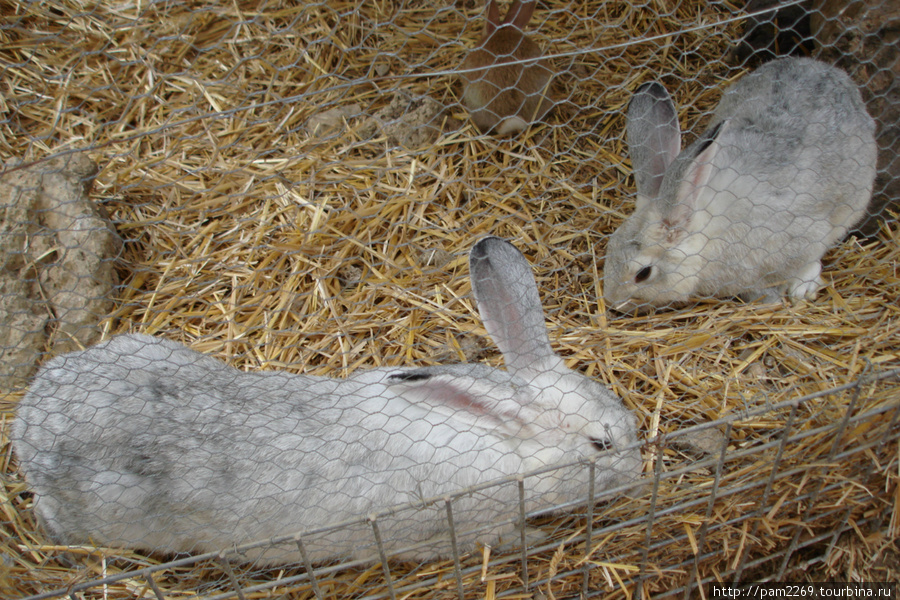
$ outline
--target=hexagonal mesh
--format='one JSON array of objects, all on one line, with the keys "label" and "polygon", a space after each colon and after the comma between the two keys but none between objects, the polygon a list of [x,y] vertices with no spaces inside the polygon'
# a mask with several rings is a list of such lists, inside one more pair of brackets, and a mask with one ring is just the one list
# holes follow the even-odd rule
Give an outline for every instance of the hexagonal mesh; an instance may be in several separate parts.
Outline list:
[{"label": "hexagonal mesh", "polygon": [[897,300],[900,91],[896,9],[889,0],[762,2],[511,2],[492,9],[480,2],[4,2],[0,0],[0,243],[0,375],[3,457],[2,596],[18,598],[451,598],[700,597],[712,582],[864,580],[897,581],[897,467],[900,409],[900,312]]}]

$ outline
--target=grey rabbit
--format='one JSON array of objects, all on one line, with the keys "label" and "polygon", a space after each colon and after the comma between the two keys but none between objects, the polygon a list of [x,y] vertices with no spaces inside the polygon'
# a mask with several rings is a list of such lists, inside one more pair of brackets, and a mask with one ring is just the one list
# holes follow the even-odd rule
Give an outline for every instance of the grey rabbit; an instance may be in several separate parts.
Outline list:
[{"label": "grey rabbit", "polygon": [[746,299],[812,298],[822,284],[821,257],[863,217],[873,191],[877,154],[874,120],[867,113],[858,88],[844,71],[813,59],[787,58],[769,62],[727,88],[707,130],[691,145],[680,152],[680,132],[674,104],[660,83],[643,84],[628,104],[627,141],[635,173],[637,196],[634,212],[609,239],[604,270],[604,294],[607,305],[615,310],[631,311],[682,303],[698,298],[739,296]]},{"label": "grey rabbit", "polygon": [[[386,552],[420,560],[451,554],[445,505],[420,501],[448,496],[470,486],[563,463],[596,460],[595,490],[629,489],[641,471],[634,417],[606,387],[567,368],[550,345],[536,284],[527,260],[512,244],[490,236],[474,245],[469,255],[472,283],[482,322],[506,359],[506,371],[479,364],[359,370],[344,380],[274,371],[242,372],[166,339],[136,334],[119,335],[88,349],[54,357],[41,368],[19,406],[12,430],[14,448],[34,496],[34,510],[53,538],[62,543],[133,547],[166,553],[219,551],[247,543],[343,523],[407,502],[415,506],[378,520]],[[498,523],[518,513],[518,486],[514,480],[454,498],[452,507],[460,551],[471,550],[476,542],[492,544],[513,526]],[[524,478],[528,512],[586,499],[591,478],[586,464],[572,464]],[[344,557],[375,559],[378,555],[371,526],[365,522],[305,537],[311,561]],[[265,546],[247,554],[245,559],[274,564],[301,560],[296,544]]]}]

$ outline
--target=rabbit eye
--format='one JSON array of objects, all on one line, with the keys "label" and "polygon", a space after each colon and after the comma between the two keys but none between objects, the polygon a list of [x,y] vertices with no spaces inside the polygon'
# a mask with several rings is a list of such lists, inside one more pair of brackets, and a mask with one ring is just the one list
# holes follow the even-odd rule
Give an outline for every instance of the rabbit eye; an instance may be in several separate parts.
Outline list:
[{"label": "rabbit eye", "polygon": [[647,266],[638,271],[634,279],[635,283],[641,283],[645,281],[650,277],[652,270],[652,266]]},{"label": "rabbit eye", "polygon": [[596,450],[600,452],[604,452],[610,450],[612,447],[611,443],[605,439],[591,438],[591,443]]}]

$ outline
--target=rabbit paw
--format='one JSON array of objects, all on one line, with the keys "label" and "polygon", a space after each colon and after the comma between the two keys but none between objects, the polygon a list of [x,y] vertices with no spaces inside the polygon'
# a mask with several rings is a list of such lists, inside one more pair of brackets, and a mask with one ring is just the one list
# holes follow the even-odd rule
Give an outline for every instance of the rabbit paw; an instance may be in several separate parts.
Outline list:
[{"label": "rabbit paw", "polygon": [[772,304],[781,303],[784,298],[784,291],[782,287],[771,287],[757,290],[751,290],[738,294],[738,298],[745,303],[751,303]]},{"label": "rabbit paw", "polygon": [[501,136],[513,135],[523,131],[530,125],[525,120],[517,116],[509,117],[501,121],[497,128],[497,133]]},{"label": "rabbit paw", "polygon": [[[499,543],[495,550],[499,552],[504,553],[521,548],[521,530],[518,528],[500,536]],[[535,546],[547,540],[549,536],[542,530],[536,527],[525,525],[525,541],[526,547],[530,547]]]},{"label": "rabbit paw", "polygon": [[788,296],[792,299],[801,299],[812,300],[816,297],[817,292],[824,282],[821,276],[821,263],[817,261],[808,265],[794,277],[789,281]]}]

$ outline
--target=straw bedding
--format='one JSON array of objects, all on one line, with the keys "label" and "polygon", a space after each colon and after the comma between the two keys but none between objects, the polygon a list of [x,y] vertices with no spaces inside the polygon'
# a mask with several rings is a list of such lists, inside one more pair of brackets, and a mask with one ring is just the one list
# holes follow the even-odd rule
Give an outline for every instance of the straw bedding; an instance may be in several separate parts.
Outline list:
[{"label": "straw bedding", "polygon": [[[634,86],[658,75],[674,93],[684,129],[696,131],[724,85],[741,74],[721,60],[740,28],[731,4],[655,2],[638,9],[625,2],[541,3],[533,36],[551,52],[560,74],[553,93],[563,101],[546,125],[511,141],[478,136],[458,106],[453,71],[480,33],[481,3],[328,3],[319,7],[261,2],[157,4],[59,2],[27,5],[0,1],[11,27],[1,30],[0,159],[31,161],[85,147],[101,167],[93,197],[107,209],[125,243],[117,308],[103,324],[107,333],[137,330],[179,340],[243,369],[282,369],[339,376],[361,367],[481,360],[500,364],[472,303],[465,256],[474,240],[488,233],[511,239],[533,262],[554,343],[569,364],[607,383],[639,417],[647,473],[664,475],[644,496],[596,508],[591,551],[584,549],[585,517],[544,519],[548,550],[529,559],[529,577],[544,597],[568,597],[581,591],[586,564],[589,588],[629,597],[622,584],[643,568],[656,576],[645,590],[654,594],[746,564],[746,578],[776,574],[779,561],[753,563],[790,545],[883,514],[883,528],[802,546],[793,559],[814,558],[810,577],[899,580],[891,539],[898,535],[896,416],[900,385],[895,377],[804,402],[796,408],[778,404],[900,366],[900,317],[896,295],[900,230],[889,222],[873,240],[849,240],[826,256],[826,287],[814,303],[747,305],[722,301],[646,317],[611,317],[603,303],[601,286],[605,240],[630,210],[630,169],[623,143],[623,109]],[[69,550],[75,565],[45,539],[29,510],[30,500],[5,437],[18,396],[2,399],[4,470],[0,596],[20,596],[163,561],[125,551]],[[426,94],[449,108],[430,124],[443,131],[420,147],[403,147],[377,129],[367,137],[368,116],[390,103],[398,90],[413,98]],[[490,597],[522,582],[516,560],[480,569],[484,554],[464,557],[466,597]],[[230,588],[222,565],[202,564],[154,576],[167,598]],[[391,564],[396,588],[432,577],[439,582],[403,597],[456,597],[452,561],[426,565]],[[380,565],[335,571],[323,585],[328,598],[384,593]],[[126,580],[94,592],[107,598],[151,594],[144,579]],[[241,586],[288,575],[232,566]],[[278,590],[291,598],[313,597],[308,581]],[[325,111],[352,106],[328,121],[325,130],[310,127]],[[830,427],[843,419],[852,400],[856,415],[838,435]],[[651,535],[641,520],[652,510],[657,516]],[[785,476],[766,482],[775,459]]]}]

